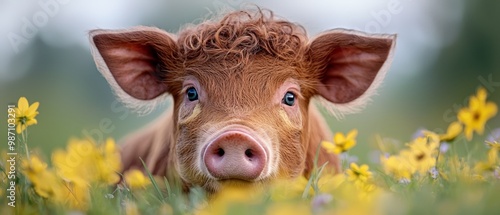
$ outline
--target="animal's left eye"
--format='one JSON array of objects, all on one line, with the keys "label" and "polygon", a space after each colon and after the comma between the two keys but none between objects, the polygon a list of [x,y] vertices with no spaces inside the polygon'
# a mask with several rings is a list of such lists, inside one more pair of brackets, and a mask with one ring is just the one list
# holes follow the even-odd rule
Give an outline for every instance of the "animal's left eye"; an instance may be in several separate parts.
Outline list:
[{"label": "animal's left eye", "polygon": [[282,103],[287,105],[289,106],[293,106],[295,102],[296,98],[295,94],[289,91],[287,91],[282,100]]},{"label": "animal's left eye", "polygon": [[189,101],[193,101],[198,100],[198,94],[195,88],[193,87],[191,87],[186,90],[186,94]]}]

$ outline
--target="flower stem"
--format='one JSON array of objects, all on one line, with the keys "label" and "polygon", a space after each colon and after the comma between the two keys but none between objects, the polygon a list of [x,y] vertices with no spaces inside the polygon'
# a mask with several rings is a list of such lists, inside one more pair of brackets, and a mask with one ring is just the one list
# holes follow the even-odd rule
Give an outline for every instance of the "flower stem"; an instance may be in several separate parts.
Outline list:
[{"label": "flower stem", "polygon": [[468,143],[466,141],[465,145],[465,148],[468,155],[471,154],[469,152]]},{"label": "flower stem", "polygon": [[30,160],[29,149],[27,143],[28,134],[27,130],[28,128],[26,127],[22,133],[22,138],[26,153],[26,156],[28,161]]},{"label": "flower stem", "polygon": [[348,158],[349,156],[347,151],[340,154],[341,164],[341,165],[343,169],[348,169],[349,167]]},{"label": "flower stem", "polygon": [[441,146],[443,142],[441,140],[438,146],[438,153],[436,157],[435,166],[436,171],[438,171],[438,162],[441,152]]}]

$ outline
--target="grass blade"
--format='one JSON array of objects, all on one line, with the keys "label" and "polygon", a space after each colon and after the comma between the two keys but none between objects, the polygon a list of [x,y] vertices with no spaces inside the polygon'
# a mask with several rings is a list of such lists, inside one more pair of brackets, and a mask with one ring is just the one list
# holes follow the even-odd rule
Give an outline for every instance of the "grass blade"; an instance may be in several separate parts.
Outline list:
[{"label": "grass blade", "polygon": [[143,158],[139,158],[143,165],[148,176],[152,183],[155,190],[160,198],[162,203],[165,203],[165,199],[163,195],[151,173],[147,167],[145,163],[142,159]]},{"label": "grass blade", "polygon": [[164,182],[167,190],[167,194],[169,198],[172,197],[172,193],[169,181],[168,180],[165,176],[164,178]]}]

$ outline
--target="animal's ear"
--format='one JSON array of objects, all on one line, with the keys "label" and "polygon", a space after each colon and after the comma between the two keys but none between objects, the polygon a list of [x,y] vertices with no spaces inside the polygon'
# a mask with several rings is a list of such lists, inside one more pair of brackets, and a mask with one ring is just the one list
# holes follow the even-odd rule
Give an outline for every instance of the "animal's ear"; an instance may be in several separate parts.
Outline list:
[{"label": "animal's ear", "polygon": [[310,42],[308,56],[312,63],[314,71],[318,73],[319,81],[317,88],[317,93],[330,102],[341,105],[355,103],[355,105],[364,104],[375,90],[382,80],[390,66],[395,44],[396,35],[371,35],[350,30],[336,29],[321,34]]},{"label": "animal's ear", "polygon": [[127,105],[134,108],[140,108],[155,102],[156,98],[168,92],[169,87],[165,82],[166,71],[174,64],[178,49],[173,36],[162,30],[151,27],[142,27],[142,26],[124,30],[105,30],[99,29],[90,31],[90,41],[92,54],[98,69],[107,80],[119,98]]}]

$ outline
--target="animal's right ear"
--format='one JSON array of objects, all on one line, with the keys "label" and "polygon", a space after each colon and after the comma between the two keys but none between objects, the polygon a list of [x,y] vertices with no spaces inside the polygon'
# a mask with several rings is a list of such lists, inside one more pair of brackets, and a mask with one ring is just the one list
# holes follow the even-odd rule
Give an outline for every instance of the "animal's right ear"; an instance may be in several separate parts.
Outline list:
[{"label": "animal's right ear", "polygon": [[135,27],[135,28],[124,30],[105,30],[99,29],[90,31],[90,41],[92,54],[98,69],[109,83],[119,98],[128,106],[135,109],[146,108],[145,112],[151,110],[158,101],[160,96],[168,94],[169,88],[165,80],[167,70],[173,69],[178,51],[178,47],[173,36],[162,30],[151,27]]},{"label": "animal's right ear", "polygon": [[392,61],[393,54],[396,41],[396,35],[385,35],[369,34],[352,30],[340,29],[335,29],[322,33],[310,42],[308,55],[312,63],[312,69],[318,74],[319,82],[316,89],[318,94],[332,105],[327,104],[325,107],[335,114],[337,109],[341,113],[352,112],[356,112],[362,108],[368,101],[382,81]]}]

